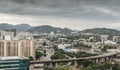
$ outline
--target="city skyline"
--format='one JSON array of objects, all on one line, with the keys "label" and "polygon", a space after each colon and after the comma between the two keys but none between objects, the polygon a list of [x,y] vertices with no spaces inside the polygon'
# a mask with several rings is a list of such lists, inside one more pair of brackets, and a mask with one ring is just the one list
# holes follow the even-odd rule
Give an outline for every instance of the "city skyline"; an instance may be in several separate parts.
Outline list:
[{"label": "city skyline", "polygon": [[108,28],[119,29],[120,23],[119,24],[120,20],[120,10],[118,9],[120,5],[119,6],[120,1],[118,0],[82,0],[0,0],[0,16],[3,16],[1,17],[0,18],[0,23],[7,23],[15,25],[17,24],[26,23],[33,26],[45,25],[49,25],[57,27],[68,28],[76,30],[80,30],[90,28],[94,28],[98,27],[102,28],[104,27]]}]

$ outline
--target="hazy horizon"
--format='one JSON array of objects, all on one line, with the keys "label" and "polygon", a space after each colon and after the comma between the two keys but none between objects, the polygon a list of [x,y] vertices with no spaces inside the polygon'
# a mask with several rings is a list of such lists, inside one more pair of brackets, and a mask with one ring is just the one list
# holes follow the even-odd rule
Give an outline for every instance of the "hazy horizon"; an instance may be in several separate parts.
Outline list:
[{"label": "hazy horizon", "polygon": [[33,26],[46,25],[50,25],[56,27],[69,28],[75,30],[81,30],[91,28],[103,28],[103,27],[107,28],[118,29],[119,31],[120,23],[120,9],[119,11],[120,4],[119,6],[120,0],[0,0],[0,23],[7,23],[15,25],[16,24],[21,24],[23,23],[28,24]]}]

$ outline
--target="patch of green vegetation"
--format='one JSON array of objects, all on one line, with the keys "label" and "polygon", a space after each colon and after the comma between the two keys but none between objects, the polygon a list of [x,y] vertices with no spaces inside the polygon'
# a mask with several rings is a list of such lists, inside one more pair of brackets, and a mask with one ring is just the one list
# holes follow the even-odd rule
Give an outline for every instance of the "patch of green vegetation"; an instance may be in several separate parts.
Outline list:
[{"label": "patch of green vegetation", "polygon": [[57,51],[55,51],[54,55],[51,56],[51,59],[63,59],[67,58],[67,59],[69,58],[64,55],[66,55],[72,58],[75,57],[77,58],[84,57],[94,56],[98,54],[94,54],[83,52],[75,52],[77,53],[73,52],[67,52],[61,49],[57,49]]},{"label": "patch of green vegetation", "polygon": [[102,49],[101,50],[105,52],[108,50],[106,49],[117,49],[117,46],[108,45],[104,45]]}]

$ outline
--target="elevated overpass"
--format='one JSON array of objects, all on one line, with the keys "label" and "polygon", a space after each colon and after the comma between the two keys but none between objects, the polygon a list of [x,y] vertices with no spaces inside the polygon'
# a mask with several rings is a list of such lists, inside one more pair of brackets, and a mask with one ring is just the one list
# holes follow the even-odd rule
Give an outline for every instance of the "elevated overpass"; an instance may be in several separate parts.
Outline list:
[{"label": "elevated overpass", "polygon": [[52,60],[46,61],[31,61],[30,64],[35,64],[48,63],[56,63],[69,62],[74,61],[85,60],[89,59],[87,60],[93,59],[97,59],[102,58],[115,56],[116,55],[120,53],[116,52],[111,52],[109,53],[108,53],[96,56],[85,57],[79,58],[65,59]]},{"label": "elevated overpass", "polygon": [[110,52],[100,55],[87,57],[78,58],[66,59],[50,60],[48,61],[32,61],[31,60],[30,65],[33,66],[36,64],[42,64],[47,67],[48,66],[51,64],[56,68],[57,68],[57,64],[60,63],[66,63],[71,62],[75,62],[75,64],[77,64],[82,61],[85,60],[93,60],[97,63],[100,63],[98,62],[109,60],[110,61],[118,54],[120,54],[119,52]]}]

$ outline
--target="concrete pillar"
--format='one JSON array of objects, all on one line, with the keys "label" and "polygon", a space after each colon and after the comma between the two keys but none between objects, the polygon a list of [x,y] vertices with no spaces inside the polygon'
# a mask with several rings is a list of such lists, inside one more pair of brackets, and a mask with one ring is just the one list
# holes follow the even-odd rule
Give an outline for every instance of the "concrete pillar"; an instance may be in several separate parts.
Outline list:
[{"label": "concrete pillar", "polygon": [[109,61],[109,57],[105,57],[105,61]]},{"label": "concrete pillar", "polygon": [[109,58],[110,57],[106,57],[107,61]]},{"label": "concrete pillar", "polygon": [[102,58],[98,58],[98,64],[100,64],[104,61],[103,60]]},{"label": "concrete pillar", "polygon": [[99,59],[95,59],[95,63],[98,64],[99,63]]},{"label": "concrete pillar", "polygon": [[78,62],[76,61],[74,61],[74,66],[77,67],[78,66]]},{"label": "concrete pillar", "polygon": [[45,69],[47,66],[46,62],[45,64],[44,62],[43,69],[44,70],[45,70]]},{"label": "concrete pillar", "polygon": [[43,67],[46,67],[46,64],[44,63]]},{"label": "concrete pillar", "polygon": [[58,67],[58,63],[52,63],[52,66],[56,69]]},{"label": "concrete pillar", "polygon": [[109,62],[111,62],[112,58],[113,57],[108,57]]},{"label": "concrete pillar", "polygon": [[55,68],[58,68],[58,63],[55,63]]},{"label": "concrete pillar", "polygon": [[102,63],[106,60],[104,58],[100,58],[99,61],[99,63]]},{"label": "concrete pillar", "polygon": [[80,65],[81,61],[77,61],[73,64],[76,64],[74,65],[78,67],[77,68],[81,67],[81,63]]},{"label": "concrete pillar", "polygon": [[52,67],[52,63],[51,63],[48,65]]},{"label": "concrete pillar", "polygon": [[34,65],[30,65],[29,68],[29,70],[34,70]]},{"label": "concrete pillar", "polygon": [[50,63],[46,63],[46,66],[49,67],[50,65]]},{"label": "concrete pillar", "polygon": [[79,63],[78,63],[80,67],[83,67],[83,61],[85,60],[80,60]]}]

